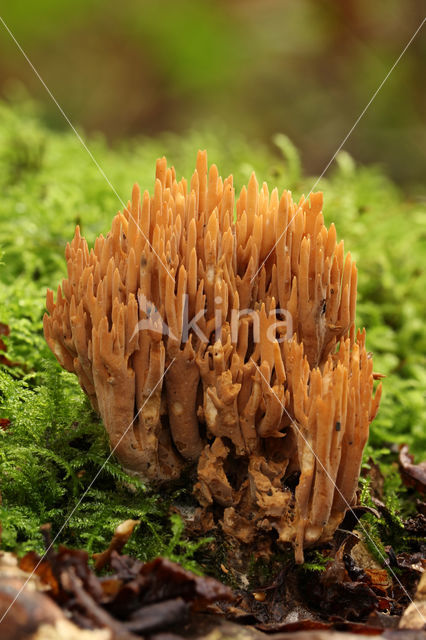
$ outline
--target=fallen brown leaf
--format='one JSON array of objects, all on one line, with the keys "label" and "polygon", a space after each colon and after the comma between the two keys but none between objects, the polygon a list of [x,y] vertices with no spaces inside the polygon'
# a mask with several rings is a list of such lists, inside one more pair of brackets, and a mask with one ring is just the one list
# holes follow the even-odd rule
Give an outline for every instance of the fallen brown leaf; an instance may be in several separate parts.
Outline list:
[{"label": "fallen brown leaf", "polygon": [[9,427],[10,423],[10,420],[5,418],[0,418],[0,429],[5,430]]},{"label": "fallen brown leaf", "polygon": [[[146,564],[128,556],[122,556],[111,546],[120,546],[125,538],[129,537],[136,522],[132,521],[124,526],[115,538],[107,551],[107,558],[113,571],[112,575],[98,577],[89,566],[87,552],[60,547],[56,552],[49,546],[49,527],[44,527],[43,531],[49,550],[42,560],[35,552],[27,553],[19,562],[19,570],[24,575],[33,574],[52,600],[61,607],[63,614],[80,627],[88,629],[109,629],[111,639],[133,640],[136,634],[156,634],[183,627],[194,610],[201,610],[211,603],[233,599],[233,593],[229,588],[212,578],[198,576],[165,558],[158,558]],[[31,607],[31,602],[22,601],[24,606]],[[25,618],[21,610],[20,617]]]},{"label": "fallen brown leaf", "polygon": [[426,490],[426,460],[418,464],[414,464],[414,457],[409,453],[409,449],[407,445],[403,445],[400,449],[399,456],[399,462],[402,479],[407,486],[413,487],[423,494]]},{"label": "fallen brown leaf", "polygon": [[[4,341],[0,337],[0,352],[4,352],[0,354],[0,364],[2,364],[9,367],[13,367],[20,366],[20,363],[11,361],[4,355],[7,350],[7,346]],[[0,323],[0,335],[6,336],[6,337],[10,335],[10,327],[4,323]]]},{"label": "fallen brown leaf", "polygon": [[408,606],[401,619],[399,625],[400,629],[426,629],[426,571],[421,576],[413,602]]}]

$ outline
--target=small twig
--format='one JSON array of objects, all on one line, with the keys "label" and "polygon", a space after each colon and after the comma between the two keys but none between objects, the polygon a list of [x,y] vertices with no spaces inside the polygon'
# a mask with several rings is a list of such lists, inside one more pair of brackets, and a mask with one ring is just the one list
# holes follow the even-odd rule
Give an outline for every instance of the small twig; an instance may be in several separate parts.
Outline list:
[{"label": "small twig", "polygon": [[93,554],[93,558],[95,561],[95,566],[96,570],[101,570],[110,563],[111,555],[113,551],[120,553],[122,549],[128,541],[136,526],[140,525],[140,520],[132,520],[130,519],[123,522],[116,527],[113,537],[108,548],[101,553]]},{"label": "small twig", "polygon": [[108,628],[113,634],[113,639],[128,640],[136,640],[136,636],[126,629],[124,625],[116,620],[101,607],[97,604],[87,591],[82,587],[82,583],[75,573],[74,567],[66,571],[62,572],[61,577],[62,584],[65,589],[73,593],[78,603],[85,611],[90,618],[97,626]]}]

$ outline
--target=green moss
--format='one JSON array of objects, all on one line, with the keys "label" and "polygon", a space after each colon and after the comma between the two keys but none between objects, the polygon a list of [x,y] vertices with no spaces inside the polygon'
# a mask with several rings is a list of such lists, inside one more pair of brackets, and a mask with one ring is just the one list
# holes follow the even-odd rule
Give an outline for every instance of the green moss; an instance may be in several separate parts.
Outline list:
[{"label": "green moss", "polygon": [[330,557],[323,555],[320,551],[316,550],[308,550],[305,554],[305,560],[302,566],[302,571],[315,572],[322,572],[326,569],[326,565],[330,562]]},{"label": "green moss", "polygon": [[90,553],[101,551],[108,545],[115,527],[126,518],[140,519],[141,523],[127,549],[145,561],[157,555],[164,555],[173,559],[179,558],[188,567],[198,569],[193,557],[205,540],[196,543],[185,540],[183,522],[177,514],[169,515],[169,507],[174,495],[159,495],[145,487],[139,480],[126,474],[110,455],[107,439],[102,425],[92,411],[86,398],[81,392],[75,377],[63,371],[54,363],[48,362],[40,374],[40,383],[32,388],[26,379],[17,380],[4,371],[0,371],[0,416],[9,419],[11,424],[6,430],[0,430],[0,484],[3,498],[0,508],[3,548],[22,552],[32,549],[42,552],[43,548],[40,526],[47,522],[51,523],[53,536],[58,535],[58,541],[71,546],[85,548]]}]

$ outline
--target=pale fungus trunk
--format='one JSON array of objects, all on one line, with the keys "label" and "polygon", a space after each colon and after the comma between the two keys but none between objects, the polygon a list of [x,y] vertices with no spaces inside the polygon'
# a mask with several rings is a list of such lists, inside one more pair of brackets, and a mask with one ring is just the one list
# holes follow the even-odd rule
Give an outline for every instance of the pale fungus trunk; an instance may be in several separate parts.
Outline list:
[{"label": "pale fungus trunk", "polygon": [[[253,174],[236,201],[232,175],[223,182],[215,166],[208,168],[206,152],[199,152],[192,180],[177,182],[174,168],[168,168],[165,159],[158,160],[153,198],[136,186],[126,209],[115,217],[107,237],[100,236],[90,252],[78,229],[66,252],[68,276],[58,289],[56,301],[49,290],[44,325],[46,340],[62,367],[76,374],[96,411],[101,415],[113,450],[125,469],[153,484],[177,479],[185,468],[194,472],[194,491],[204,511],[206,523],[218,518],[225,533],[247,544],[255,544],[256,538],[293,544],[297,561],[302,563],[304,547],[329,539],[355,500],[362,454],[380,400],[381,386],[373,394],[373,363],[365,347],[365,332],[355,331],[357,269],[349,253],[345,257],[342,241],[338,243],[334,226],[324,227],[320,192],[294,203],[289,192],[269,191],[266,183],[260,188]],[[296,471],[300,475],[295,489],[286,480]]]}]

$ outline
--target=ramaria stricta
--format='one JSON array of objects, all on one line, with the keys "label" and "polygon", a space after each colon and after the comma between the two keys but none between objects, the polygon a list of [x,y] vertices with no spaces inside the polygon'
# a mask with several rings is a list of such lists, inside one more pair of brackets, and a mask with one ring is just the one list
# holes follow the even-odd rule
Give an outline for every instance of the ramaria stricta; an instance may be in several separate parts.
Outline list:
[{"label": "ramaria stricta", "polygon": [[125,469],[151,483],[174,481],[185,471],[194,478],[194,490],[206,520],[219,522],[225,534],[251,545],[259,534],[294,546],[297,562],[303,561],[303,548],[329,539],[355,500],[362,454],[379,403],[381,387],[373,395],[373,362],[365,347],[365,332],[355,331],[357,270],[350,254],[344,255],[343,241],[337,243],[335,226],[324,227],[320,192],[294,203],[289,192],[269,191],[265,182],[260,190],[254,173],[236,202],[232,176],[222,181],[214,164],[208,171],[206,152],[199,152],[192,180],[177,182],[174,168],[167,168],[165,157],[157,162],[154,196],[135,188],[126,209],[115,216],[110,233],[99,237],[90,251],[78,228],[66,252],[68,276],[59,287],[55,304],[52,291],[48,291],[44,330],[48,344],[62,366],[75,374],[105,424],[113,450]]}]

